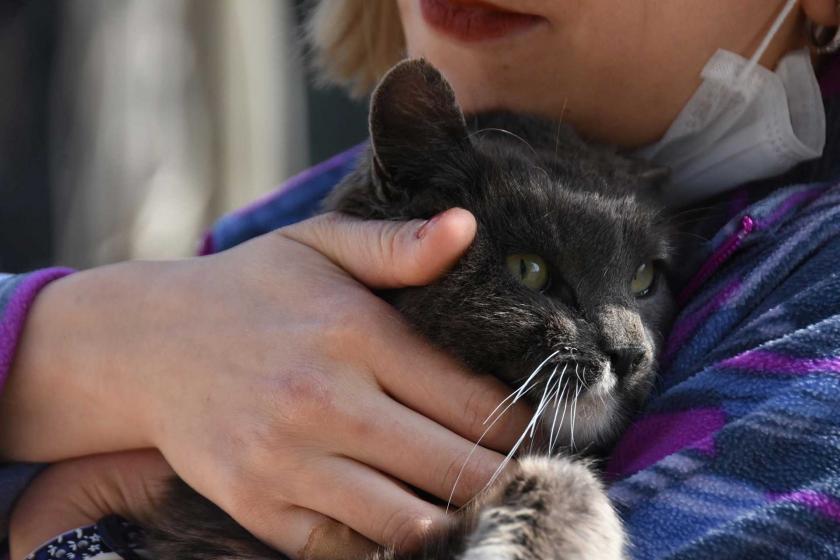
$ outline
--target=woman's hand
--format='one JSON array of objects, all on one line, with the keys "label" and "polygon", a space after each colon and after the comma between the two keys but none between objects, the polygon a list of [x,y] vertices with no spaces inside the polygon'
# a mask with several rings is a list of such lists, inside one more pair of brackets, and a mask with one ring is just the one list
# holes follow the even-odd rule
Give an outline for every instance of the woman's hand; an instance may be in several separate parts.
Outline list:
[{"label": "woman's hand", "polygon": [[159,453],[151,450],[144,450],[86,457],[63,462],[50,466],[36,477],[16,502],[9,524],[10,560],[20,560],[46,542],[70,530],[93,524],[109,514],[116,513],[142,524],[152,518],[166,482],[174,473]]},{"label": "woman's hand", "polygon": [[[442,520],[442,510],[415,496],[408,484],[447,501],[468,455],[485,428],[483,422],[508,392],[497,380],[474,376],[413,333],[396,311],[365,288],[394,288],[429,283],[454,263],[470,243],[476,230],[473,216],[464,210],[450,210],[428,223],[359,221],[335,214],[320,216],[266,235],[218,255],[171,263],[128,263],[76,274],[49,285],[36,300],[0,410],[0,448],[11,459],[48,460],[128,448],[157,446],[180,476],[263,540],[292,556],[320,555],[318,535],[328,534],[329,517],[380,543],[410,548],[428,526]],[[507,450],[527,422],[528,411],[515,407],[472,455],[455,488],[453,503],[462,504],[483,487],[503,458],[493,450]]]}]

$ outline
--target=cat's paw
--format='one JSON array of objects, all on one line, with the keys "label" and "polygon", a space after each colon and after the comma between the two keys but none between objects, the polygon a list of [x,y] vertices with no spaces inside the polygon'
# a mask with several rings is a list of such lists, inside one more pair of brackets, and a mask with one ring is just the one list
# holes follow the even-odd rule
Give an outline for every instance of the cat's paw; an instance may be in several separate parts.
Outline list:
[{"label": "cat's paw", "polygon": [[620,520],[610,504],[602,485],[590,469],[583,463],[566,458],[525,458],[505,482],[498,487],[479,513],[478,523],[469,540],[463,560],[572,560],[582,559],[615,560],[624,558],[625,537]]}]

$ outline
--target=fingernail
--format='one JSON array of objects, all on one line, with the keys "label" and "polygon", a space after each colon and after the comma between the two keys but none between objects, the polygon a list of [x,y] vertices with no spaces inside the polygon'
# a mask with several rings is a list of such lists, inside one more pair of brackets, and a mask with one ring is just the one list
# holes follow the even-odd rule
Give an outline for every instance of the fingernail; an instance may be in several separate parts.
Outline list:
[{"label": "fingernail", "polygon": [[425,221],[418,229],[416,233],[416,239],[423,239],[434,225],[447,211],[444,211],[437,214],[431,218]]}]

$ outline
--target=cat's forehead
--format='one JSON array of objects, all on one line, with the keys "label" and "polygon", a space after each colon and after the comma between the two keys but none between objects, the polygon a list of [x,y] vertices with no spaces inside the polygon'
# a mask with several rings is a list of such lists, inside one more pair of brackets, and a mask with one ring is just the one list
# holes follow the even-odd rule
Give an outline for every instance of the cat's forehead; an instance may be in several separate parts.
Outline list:
[{"label": "cat's forehead", "polygon": [[[593,261],[609,262],[616,266],[634,267],[649,259],[665,259],[669,250],[659,222],[657,209],[641,201],[629,191],[624,195],[608,195],[594,191],[591,184],[574,184],[574,180],[592,183],[609,180],[604,177],[577,177],[570,175],[559,176],[537,170],[516,173],[508,171],[501,173],[497,172],[485,177],[481,190],[479,216],[489,227],[501,246],[510,250],[527,250],[545,253],[544,257],[577,260],[582,266]],[[620,193],[621,185],[616,185],[616,191]]]}]

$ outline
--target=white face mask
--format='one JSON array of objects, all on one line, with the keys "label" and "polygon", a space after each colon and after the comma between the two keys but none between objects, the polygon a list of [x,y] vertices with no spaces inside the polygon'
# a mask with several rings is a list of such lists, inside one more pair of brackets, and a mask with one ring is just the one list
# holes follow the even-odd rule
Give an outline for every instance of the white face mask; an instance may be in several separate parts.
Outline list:
[{"label": "white face mask", "polygon": [[691,203],[753,180],[779,175],[801,162],[821,156],[825,142],[825,116],[819,88],[807,49],[790,53],[781,59],[775,72],[758,65],[758,61],[797,1],[789,0],[751,60],[729,51],[717,50],[701,72],[703,82],[661,140],[636,152],[641,157],[671,168],[672,174],[663,191],[668,202],[677,206]]}]

